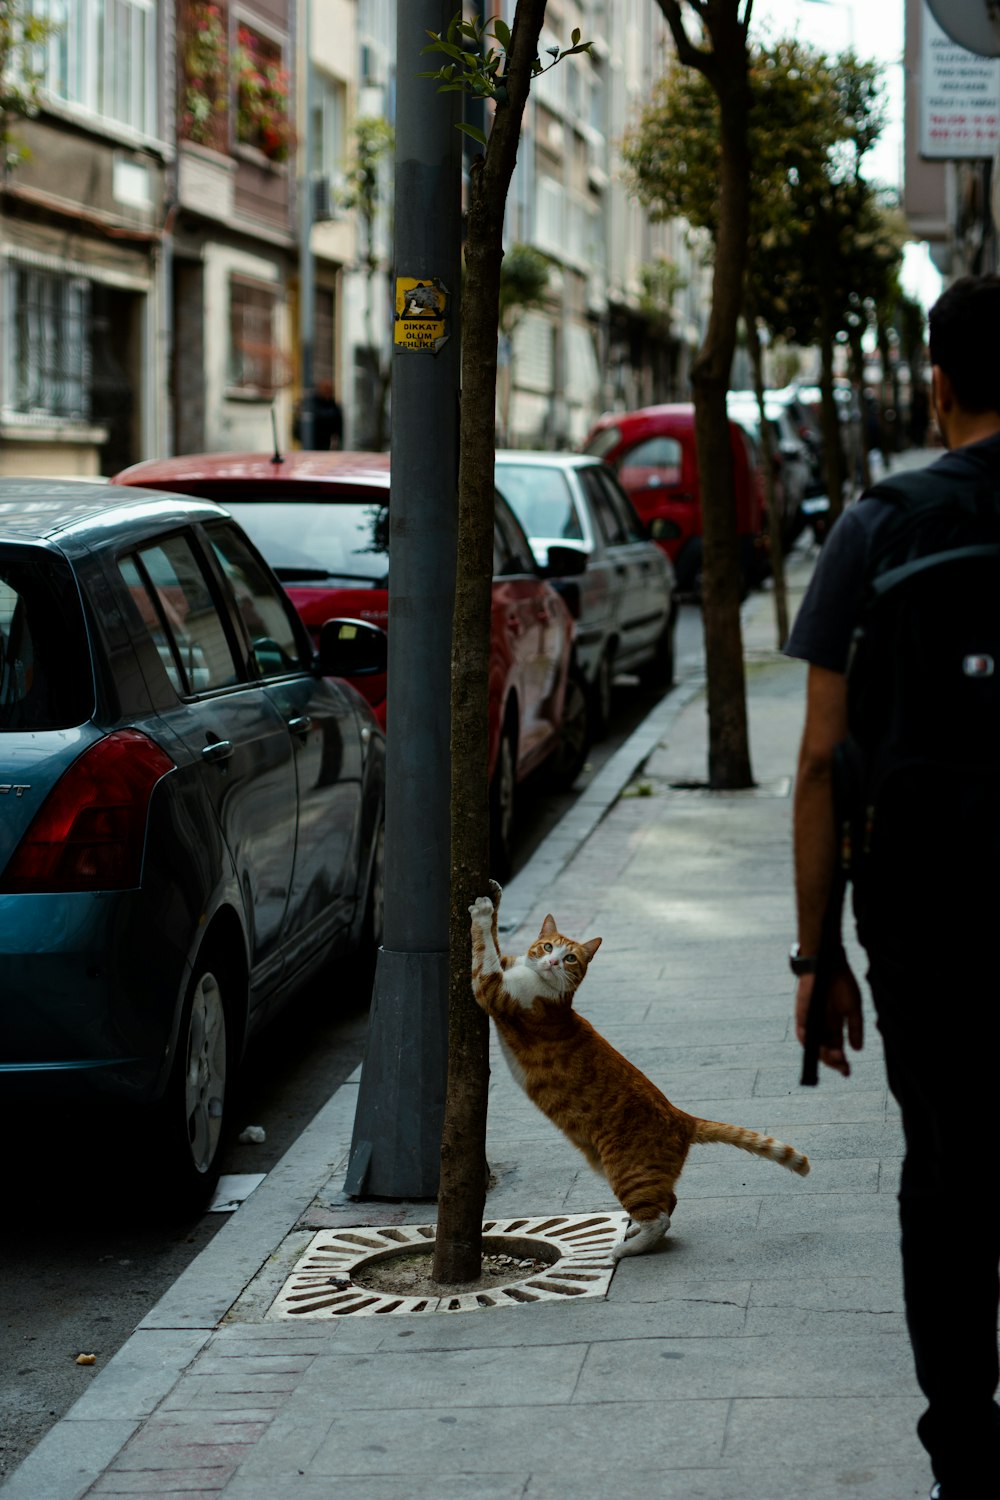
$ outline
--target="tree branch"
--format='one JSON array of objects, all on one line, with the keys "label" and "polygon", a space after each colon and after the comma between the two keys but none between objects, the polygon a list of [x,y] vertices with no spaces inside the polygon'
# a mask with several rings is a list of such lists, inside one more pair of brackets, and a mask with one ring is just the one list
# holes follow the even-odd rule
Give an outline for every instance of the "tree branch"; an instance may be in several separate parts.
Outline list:
[{"label": "tree branch", "polygon": [[[680,8],[680,0],[657,0],[673,36],[679,59],[683,64],[691,66],[708,75],[713,71],[713,55],[695,46],[687,34]],[[707,12],[703,0],[687,0],[703,21],[707,21]]]}]

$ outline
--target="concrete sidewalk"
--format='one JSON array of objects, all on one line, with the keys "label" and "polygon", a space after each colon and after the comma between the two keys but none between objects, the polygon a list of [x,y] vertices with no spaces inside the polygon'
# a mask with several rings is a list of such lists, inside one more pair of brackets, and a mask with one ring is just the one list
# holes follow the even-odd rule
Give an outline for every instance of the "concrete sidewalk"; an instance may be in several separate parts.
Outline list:
[{"label": "concrete sidewalk", "polygon": [[[707,794],[704,684],[693,679],[666,698],[504,894],[505,947],[523,950],[549,909],[567,933],[605,940],[578,997],[579,1010],[686,1110],[768,1131],[810,1153],[813,1173],[805,1180],[725,1146],[695,1147],[681,1181],[673,1227],[659,1252],[619,1264],[605,1296],[567,1296],[452,1313],[276,1317],[272,1305],[318,1231],[432,1223],[433,1204],[353,1204],[341,1193],[358,1085],[346,1084],[2,1489],[4,1500],[50,1500],[150,1494],[235,1500],[379,1500],[392,1493],[416,1500],[606,1500],[625,1491],[670,1500],[901,1500],[926,1495],[931,1477],[913,1430],[921,1408],[902,1317],[895,1197],[902,1142],[874,1028],[849,1081],[825,1073],[817,1090],[798,1087],[800,1053],[791,1031],[792,983],[785,958],[794,927],[790,848],[791,786],[803,707],[804,668],[776,655],[771,597],[756,595],[744,616],[755,789],[741,793]],[[490,1219],[535,1221],[618,1213],[607,1187],[518,1091],[499,1056],[494,1057],[488,1155],[498,1181],[486,1204]],[[791,581],[801,591],[810,559],[798,556]]]}]

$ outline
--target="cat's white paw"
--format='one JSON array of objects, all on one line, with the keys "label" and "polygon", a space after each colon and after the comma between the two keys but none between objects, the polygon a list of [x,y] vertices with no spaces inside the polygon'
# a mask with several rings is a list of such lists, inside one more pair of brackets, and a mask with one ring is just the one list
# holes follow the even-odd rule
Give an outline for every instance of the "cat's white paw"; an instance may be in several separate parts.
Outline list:
[{"label": "cat's white paw", "polygon": [[494,911],[493,902],[487,897],[479,897],[468,908],[470,915],[474,921],[486,921],[491,923]]},{"label": "cat's white paw", "polygon": [[625,1238],[612,1250],[612,1259],[617,1262],[623,1257],[646,1253],[662,1240],[670,1226],[671,1221],[669,1214],[663,1213],[653,1220],[639,1222],[632,1220],[626,1230]]}]

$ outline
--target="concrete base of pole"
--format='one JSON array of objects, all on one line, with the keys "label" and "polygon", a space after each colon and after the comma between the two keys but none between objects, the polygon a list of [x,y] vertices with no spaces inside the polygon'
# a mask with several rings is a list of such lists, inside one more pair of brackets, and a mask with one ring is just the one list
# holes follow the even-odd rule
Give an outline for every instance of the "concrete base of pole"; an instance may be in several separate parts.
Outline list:
[{"label": "concrete base of pole", "polygon": [[437,1197],[447,1065],[448,1023],[446,1004],[441,1004],[448,991],[448,952],[388,952],[383,949],[378,954],[367,1047],[360,1085],[345,1192],[352,1198],[428,1199]]}]

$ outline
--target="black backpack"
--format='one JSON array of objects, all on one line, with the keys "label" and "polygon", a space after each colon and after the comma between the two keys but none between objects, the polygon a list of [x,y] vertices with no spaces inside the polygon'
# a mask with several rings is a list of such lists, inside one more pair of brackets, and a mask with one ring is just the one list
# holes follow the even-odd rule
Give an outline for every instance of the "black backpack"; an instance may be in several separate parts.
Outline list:
[{"label": "black backpack", "polygon": [[852,882],[860,935],[899,949],[953,932],[955,921],[995,919],[1000,891],[1000,478],[949,465],[951,472],[915,471],[880,482],[869,494],[893,509],[876,531],[869,555],[865,599],[848,658],[848,739],[838,750],[837,791],[843,868]]}]

